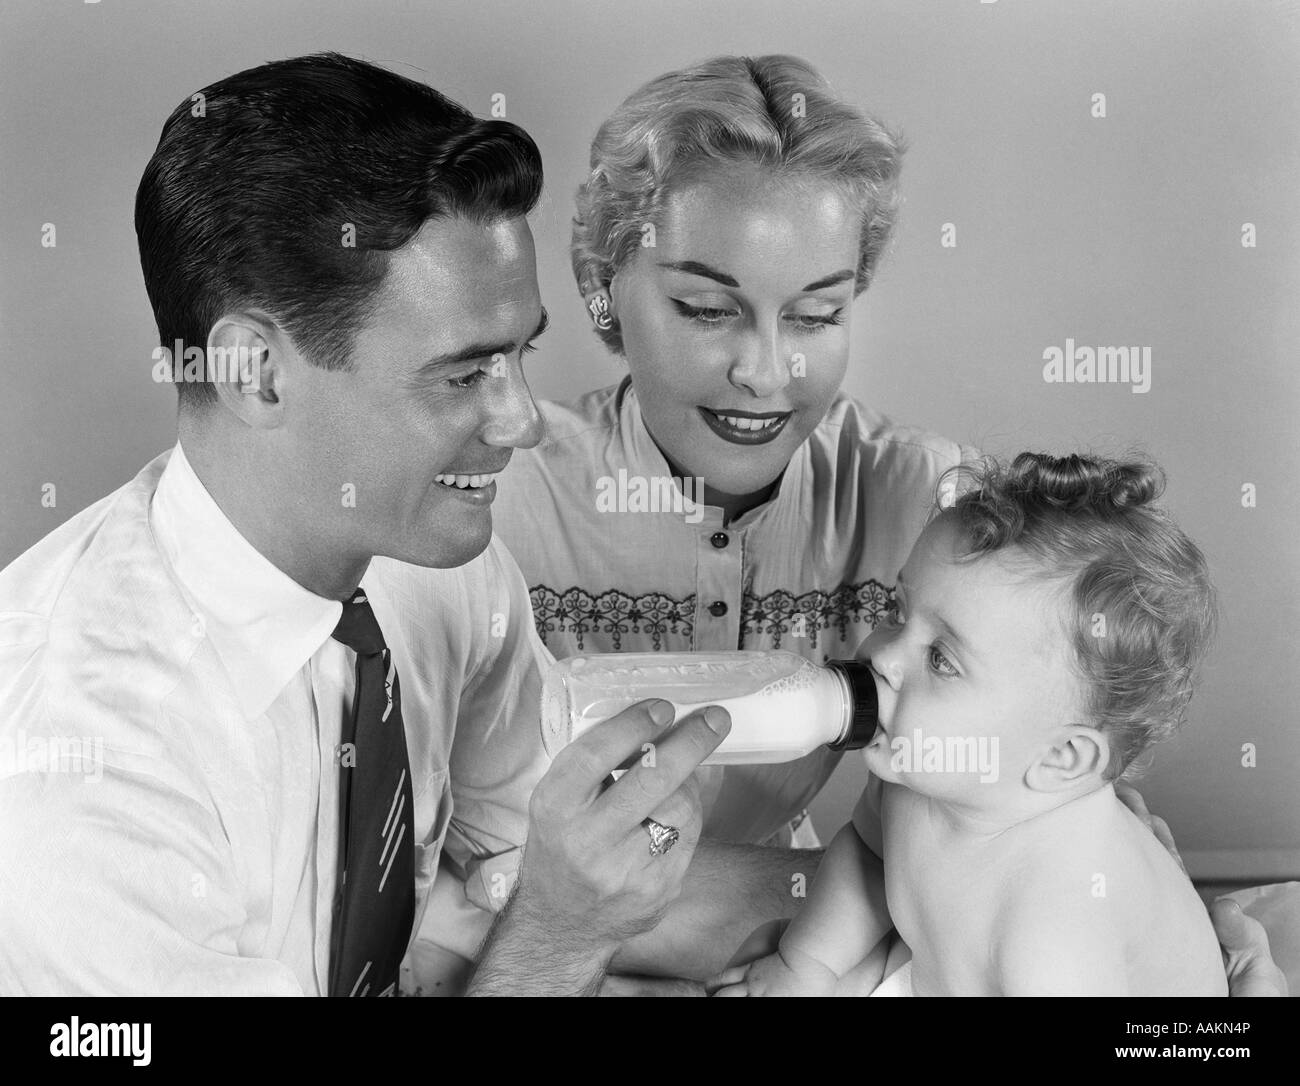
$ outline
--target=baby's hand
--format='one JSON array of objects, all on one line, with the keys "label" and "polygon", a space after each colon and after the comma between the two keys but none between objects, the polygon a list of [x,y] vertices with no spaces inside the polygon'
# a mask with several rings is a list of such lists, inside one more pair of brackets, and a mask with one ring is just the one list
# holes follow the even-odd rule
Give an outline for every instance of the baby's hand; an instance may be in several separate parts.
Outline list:
[{"label": "baby's hand", "polygon": [[805,996],[829,996],[834,994],[838,978],[832,970],[809,955],[788,948],[779,948],[777,952],[744,965],[731,968],[706,983],[706,991],[715,996],[766,997]]}]

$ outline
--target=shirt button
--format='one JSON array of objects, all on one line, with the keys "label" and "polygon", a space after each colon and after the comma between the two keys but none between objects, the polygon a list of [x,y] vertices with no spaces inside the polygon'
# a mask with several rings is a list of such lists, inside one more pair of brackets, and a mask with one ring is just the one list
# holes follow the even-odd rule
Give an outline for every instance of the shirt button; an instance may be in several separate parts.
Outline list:
[{"label": "shirt button", "polygon": [[715,601],[709,605],[708,609],[710,614],[714,617],[719,618],[725,616],[728,610],[728,605],[723,601]]},{"label": "shirt button", "polygon": [[729,544],[729,537],[726,532],[717,531],[710,537],[710,541],[713,546],[718,549],[723,549]]}]

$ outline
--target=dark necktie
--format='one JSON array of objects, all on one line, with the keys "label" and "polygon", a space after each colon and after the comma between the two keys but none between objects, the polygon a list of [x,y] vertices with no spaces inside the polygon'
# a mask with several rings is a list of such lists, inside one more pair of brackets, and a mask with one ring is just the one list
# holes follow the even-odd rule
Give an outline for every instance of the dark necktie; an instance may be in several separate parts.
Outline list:
[{"label": "dark necktie", "polygon": [[414,916],[414,835],[412,785],[396,669],[364,591],[358,590],[345,604],[333,637],[356,652],[356,678],[352,712],[344,726],[340,762],[340,806],[338,879],[334,903],[329,991],[332,996],[395,996],[400,966],[411,935]]}]

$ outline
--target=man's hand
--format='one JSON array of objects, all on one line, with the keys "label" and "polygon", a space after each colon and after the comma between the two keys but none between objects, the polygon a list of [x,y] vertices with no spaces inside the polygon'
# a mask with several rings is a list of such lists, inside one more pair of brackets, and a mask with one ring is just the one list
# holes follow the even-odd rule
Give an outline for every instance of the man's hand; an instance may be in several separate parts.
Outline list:
[{"label": "man's hand", "polygon": [[[1228,898],[1218,898],[1210,909],[1211,920],[1220,943],[1231,996],[1287,996],[1288,986],[1284,975],[1272,958],[1268,938],[1263,926],[1243,912],[1237,903]],[[1186,873],[1186,869],[1177,850],[1170,829],[1164,820],[1151,814],[1140,794],[1130,786],[1117,784],[1115,788],[1116,795],[1153,833]]]},{"label": "man's hand", "polygon": [[[520,993],[593,992],[618,944],[655,926],[681,891],[682,878],[693,855],[702,823],[698,790],[691,773],[731,730],[728,713],[716,705],[694,712],[666,733],[675,711],[666,700],[644,701],[595,727],[560,752],[531,796],[529,830],[516,890],[486,945],[470,991],[476,994],[499,991]],[[651,855],[646,817],[679,830],[676,845],[663,855]],[[612,770],[631,765],[614,784],[608,784]]]}]

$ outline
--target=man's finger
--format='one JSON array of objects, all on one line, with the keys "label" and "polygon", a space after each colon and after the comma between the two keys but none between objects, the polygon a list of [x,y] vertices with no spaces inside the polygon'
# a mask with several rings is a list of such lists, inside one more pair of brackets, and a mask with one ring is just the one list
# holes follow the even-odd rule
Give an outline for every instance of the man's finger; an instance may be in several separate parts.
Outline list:
[{"label": "man's finger", "polygon": [[675,713],[672,703],[661,699],[649,699],[634,705],[593,727],[557,753],[547,774],[548,786],[558,794],[570,797],[575,804],[591,802],[605,788],[610,772],[632,759],[673,720]]},{"label": "man's finger", "polygon": [[638,762],[596,800],[594,806],[608,811],[611,817],[626,826],[637,825],[657,809],[688,780],[695,769],[720,743],[730,729],[730,716],[721,706],[707,706],[688,715],[660,739],[653,742]]}]

